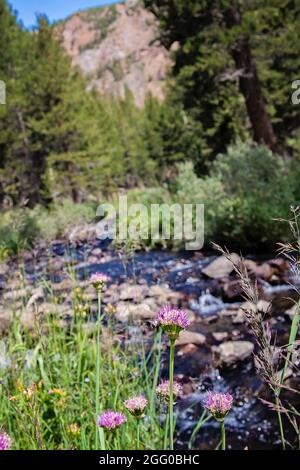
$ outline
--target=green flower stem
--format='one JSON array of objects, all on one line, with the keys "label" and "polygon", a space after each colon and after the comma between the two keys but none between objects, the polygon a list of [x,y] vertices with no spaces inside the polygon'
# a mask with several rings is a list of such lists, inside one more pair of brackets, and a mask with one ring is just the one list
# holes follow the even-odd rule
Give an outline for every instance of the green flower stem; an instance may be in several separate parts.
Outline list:
[{"label": "green flower stem", "polygon": [[137,450],[141,449],[140,448],[140,420],[137,420]]},{"label": "green flower stem", "polygon": [[226,442],[225,425],[225,420],[223,420],[223,422],[222,420],[220,424],[221,426],[221,448],[222,450],[226,450]]},{"label": "green flower stem", "polygon": [[166,413],[165,428],[164,437],[163,450],[167,450],[168,433],[169,431],[169,414],[167,411]]},{"label": "green flower stem", "polygon": [[115,432],[115,437],[114,441],[115,445],[115,449],[113,450],[120,450],[121,448],[120,439],[119,434],[117,429]]},{"label": "green flower stem", "polygon": [[[100,344],[101,322],[101,312],[102,290],[98,288],[98,304],[97,327],[96,351],[96,379],[95,398],[96,420],[98,418],[100,410],[100,403],[99,399],[100,387]],[[98,429],[98,425],[96,421],[95,442],[95,449],[98,449],[99,439],[100,437],[100,445],[102,450],[106,449],[105,448],[104,432],[102,428]]]},{"label": "green flower stem", "polygon": [[170,393],[169,402],[169,421],[170,443],[170,450],[174,450],[173,436],[174,432],[173,421],[173,387],[174,367],[175,345],[175,340],[171,338],[170,343],[170,353],[169,374]]},{"label": "green flower stem", "polygon": [[98,427],[100,443],[101,450],[106,450],[105,435],[103,428]]},{"label": "green flower stem", "polygon": [[281,440],[282,444],[282,449],[286,451],[285,438],[283,426],[281,414],[279,410],[280,403],[278,394],[275,391],[275,396],[276,406],[278,410],[277,412],[278,422],[280,433]]}]

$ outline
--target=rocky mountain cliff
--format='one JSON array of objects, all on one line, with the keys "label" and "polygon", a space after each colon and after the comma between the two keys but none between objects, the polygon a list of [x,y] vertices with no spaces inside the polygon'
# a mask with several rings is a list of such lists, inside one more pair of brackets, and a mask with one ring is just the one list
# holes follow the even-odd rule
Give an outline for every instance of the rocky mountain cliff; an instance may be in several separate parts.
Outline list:
[{"label": "rocky mountain cliff", "polygon": [[164,97],[165,79],[171,63],[169,52],[157,42],[157,22],[154,16],[143,8],[139,0],[127,0],[126,2],[105,7],[94,8],[77,13],[58,25],[57,29],[67,53],[71,56],[73,65],[79,67],[82,72],[89,80],[89,88],[95,88],[103,93],[109,93],[123,98],[127,87],[133,94],[138,106],[143,106],[146,95],[150,92],[161,101]]}]

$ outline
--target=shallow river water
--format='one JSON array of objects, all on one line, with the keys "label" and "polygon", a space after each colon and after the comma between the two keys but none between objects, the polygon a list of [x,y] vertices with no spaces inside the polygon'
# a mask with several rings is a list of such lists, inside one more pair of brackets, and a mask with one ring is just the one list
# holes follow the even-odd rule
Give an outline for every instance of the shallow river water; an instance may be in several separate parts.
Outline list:
[{"label": "shallow river water", "polygon": [[[137,253],[132,259],[124,261],[114,249],[102,242],[95,240],[81,246],[71,247],[59,241],[55,242],[47,248],[47,256],[59,259],[67,256],[72,262],[74,271],[80,279],[95,271],[107,272],[114,282],[118,284],[133,278],[138,284],[167,284],[172,290],[181,292],[183,301],[199,318],[208,320],[195,322],[192,329],[205,334],[207,341],[205,345],[195,348],[192,354],[183,354],[177,351],[175,373],[178,378],[183,382],[186,395],[177,405],[177,448],[186,448],[191,434],[202,412],[201,403],[207,390],[212,388],[221,391],[232,392],[234,396],[234,407],[227,419],[227,440],[228,448],[241,449],[267,449],[280,447],[276,416],[260,402],[259,396],[264,396],[264,387],[255,372],[252,359],[229,367],[217,368],[213,366],[211,348],[215,343],[212,336],[213,332],[227,332],[232,337],[237,334],[239,339],[246,340],[252,339],[246,324],[233,325],[230,317],[218,317],[218,312],[223,309],[230,309],[231,304],[242,303],[242,298],[231,301],[223,299],[219,292],[217,282],[202,275],[202,269],[214,259],[215,254],[187,253],[176,253],[165,251],[153,251]],[[48,273],[44,248],[43,255],[37,250],[34,257],[25,263],[26,281],[34,283],[46,275],[53,282],[60,282],[66,273]],[[217,422],[210,420],[203,425],[193,448],[215,448],[219,441],[219,431]],[[290,289],[287,284],[271,285],[265,282],[265,291],[272,298],[288,294]],[[290,323],[278,309],[275,327],[282,338],[286,337]],[[163,355],[163,374],[167,375],[167,355]],[[100,248],[103,255],[98,259],[89,255]]]}]

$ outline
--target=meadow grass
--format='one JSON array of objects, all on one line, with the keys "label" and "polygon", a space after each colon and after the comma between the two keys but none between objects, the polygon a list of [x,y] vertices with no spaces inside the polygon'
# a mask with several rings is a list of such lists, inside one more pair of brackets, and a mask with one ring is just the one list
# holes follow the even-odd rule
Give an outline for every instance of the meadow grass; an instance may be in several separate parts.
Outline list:
[{"label": "meadow grass", "polygon": [[[93,274],[86,286],[93,285],[98,297],[96,320],[90,304],[83,305],[83,289],[77,282],[74,270],[71,265],[68,273],[73,285],[73,299],[71,309],[67,318],[61,318],[59,312],[43,313],[35,305],[34,324],[27,328],[21,325],[20,314],[27,313],[29,299],[25,296],[20,303],[22,311],[14,312],[11,327],[1,339],[0,386],[0,450],[6,446],[7,438],[11,439],[11,449],[34,450],[42,449],[115,450],[148,450],[171,449],[176,448],[176,420],[172,414],[182,386],[174,381],[175,342],[181,330],[188,327],[189,322],[185,312],[171,306],[163,306],[156,316],[156,329],[144,323],[141,329],[129,318],[127,322],[121,325],[116,321],[114,306],[108,305],[103,309],[102,301],[105,296],[104,285],[110,280],[102,273]],[[295,357],[299,324],[299,301],[291,323],[288,344],[281,346],[279,360],[275,358],[272,340],[273,334],[258,307],[259,293],[256,284],[250,279],[242,259],[237,264],[233,261],[229,252],[216,246],[232,263],[246,298],[255,306],[254,310],[245,311],[249,327],[257,343],[256,361],[260,376],[272,393],[274,401],[261,400],[277,414],[283,449],[295,447],[295,443],[287,441],[284,427],[288,422],[295,433],[300,448],[299,411],[282,394],[286,390],[295,395],[300,392],[284,384],[287,369],[292,369],[297,375],[299,371]],[[214,417],[220,424],[221,441],[218,448],[226,449],[225,430],[226,415],[230,412],[233,400],[232,395],[210,391],[202,404],[204,408],[187,444],[189,449],[193,448],[196,436],[207,421]],[[300,233],[297,215],[292,225],[295,241],[281,247],[281,253],[285,255],[299,276]],[[99,415],[108,410],[120,413],[127,419],[114,432],[99,426]],[[162,340],[163,332],[169,341],[169,381],[160,382],[163,345]],[[137,397],[143,397],[148,405],[138,416],[131,409]],[[49,291],[49,303],[56,305],[58,300],[48,281],[40,280],[41,284]],[[22,287],[26,285],[24,275],[20,278]],[[125,402],[133,398],[129,407]]]},{"label": "meadow grass", "polygon": [[[144,394],[149,402],[145,418],[140,422],[139,431],[140,449],[162,449],[163,431],[155,391],[158,382],[161,350],[161,333],[154,334],[152,347],[145,343],[137,345],[134,340],[120,341],[116,336],[115,329],[102,327],[99,344],[97,340],[98,331],[97,324],[86,324],[86,318],[80,316],[74,311],[73,319],[65,326],[53,316],[48,316],[41,320],[37,315],[34,331],[25,331],[21,328],[19,319],[15,314],[10,331],[4,340],[6,347],[6,353],[10,363],[0,369],[1,394],[0,407],[0,427],[12,437],[14,449],[99,449],[99,442],[95,435],[95,429],[98,413],[107,409],[121,411],[127,415],[127,423],[120,428],[117,433],[106,433],[106,449],[135,449],[137,445],[137,420],[125,411],[124,401],[133,395]],[[127,323],[123,338],[129,338],[129,325]],[[99,345],[99,368],[97,368],[97,345]],[[102,315],[102,321],[106,324],[108,319]],[[96,384],[100,385],[95,399]]]}]

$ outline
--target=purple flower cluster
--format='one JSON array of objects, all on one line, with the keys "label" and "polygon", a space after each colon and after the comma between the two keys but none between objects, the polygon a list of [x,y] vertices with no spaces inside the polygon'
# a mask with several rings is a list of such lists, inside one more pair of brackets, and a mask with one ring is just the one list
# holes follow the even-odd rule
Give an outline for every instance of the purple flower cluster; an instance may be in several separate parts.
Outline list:
[{"label": "purple flower cluster", "polygon": [[90,280],[91,284],[93,285],[95,289],[100,290],[102,290],[105,284],[106,284],[111,280],[110,277],[103,273],[98,272],[91,275]]},{"label": "purple flower cluster", "polygon": [[181,330],[186,329],[189,325],[189,321],[185,312],[185,311],[169,305],[166,305],[158,312],[157,317],[154,323],[155,327],[162,327],[163,331],[167,334],[171,340],[176,340],[178,337]]},{"label": "purple flower cluster", "polygon": [[[169,380],[163,380],[156,388],[156,393],[159,398],[168,401],[170,396],[170,384]],[[182,395],[183,391],[182,386],[177,382],[173,382],[173,395],[175,399],[180,397]]]},{"label": "purple flower cluster", "polygon": [[11,444],[11,439],[9,435],[7,433],[3,432],[4,433],[0,433],[0,450],[8,450],[10,448]]},{"label": "purple flower cluster", "polygon": [[213,415],[215,419],[222,421],[226,416],[232,407],[233,399],[232,395],[228,393],[225,394],[211,391],[213,392],[208,392],[208,393],[204,401],[203,406]]},{"label": "purple flower cluster", "polygon": [[98,418],[98,425],[99,427],[104,428],[109,431],[112,431],[116,429],[126,422],[127,420],[126,416],[122,413],[108,410],[101,414]]},{"label": "purple flower cluster", "polygon": [[140,396],[134,396],[124,402],[125,407],[131,414],[137,418],[143,418],[145,409],[148,404],[148,400],[142,395]]}]

